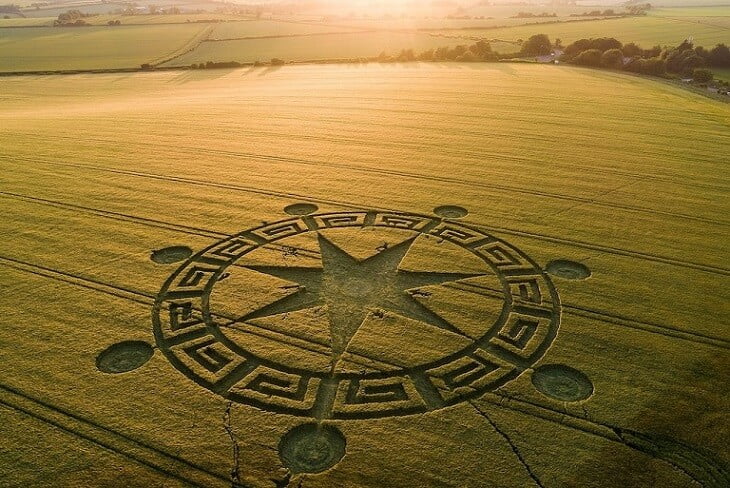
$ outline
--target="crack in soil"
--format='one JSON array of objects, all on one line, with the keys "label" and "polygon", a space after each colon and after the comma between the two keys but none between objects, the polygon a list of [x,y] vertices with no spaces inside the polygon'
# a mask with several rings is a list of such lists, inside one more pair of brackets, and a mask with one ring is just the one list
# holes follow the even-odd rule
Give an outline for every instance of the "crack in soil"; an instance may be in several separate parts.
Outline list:
[{"label": "crack in soil", "polygon": [[481,410],[473,403],[469,402],[480,415],[485,418],[494,429],[509,445],[512,451],[523,466],[530,477],[539,488],[544,488],[544,486],[540,480],[530,467],[515,444],[513,442],[506,432],[499,428],[499,427],[486,413]]},{"label": "crack in soil", "polygon": [[231,414],[232,402],[228,401],[223,417],[223,426],[227,434],[231,441],[233,458],[233,465],[230,471],[231,484],[232,488],[242,488],[245,486],[241,483],[240,476],[240,450],[237,438],[231,426]]}]

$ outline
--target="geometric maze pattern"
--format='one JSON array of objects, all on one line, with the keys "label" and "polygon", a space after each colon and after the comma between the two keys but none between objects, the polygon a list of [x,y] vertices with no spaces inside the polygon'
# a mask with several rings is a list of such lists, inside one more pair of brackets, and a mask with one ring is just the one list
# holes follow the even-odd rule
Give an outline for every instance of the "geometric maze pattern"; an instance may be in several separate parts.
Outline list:
[{"label": "geometric maze pattern", "polygon": [[[355,211],[306,215],[256,227],[225,239],[191,257],[171,275],[162,288],[154,304],[153,323],[157,344],[175,368],[200,385],[230,400],[270,411],[315,418],[360,419],[417,413],[452,405],[492,390],[515,378],[544,355],[556,336],[560,317],[560,306],[557,292],[547,276],[532,260],[510,244],[481,230],[436,217],[408,213],[369,211]],[[364,227],[368,226],[400,229],[449,241],[481,259],[500,281],[504,303],[502,312],[496,322],[485,327],[486,333],[458,352],[419,367],[386,372],[336,373],[303,370],[256,356],[232,342],[220,331],[220,327],[235,318],[212,315],[207,301],[215,284],[231,265],[253,250],[291,236],[327,229]]]}]

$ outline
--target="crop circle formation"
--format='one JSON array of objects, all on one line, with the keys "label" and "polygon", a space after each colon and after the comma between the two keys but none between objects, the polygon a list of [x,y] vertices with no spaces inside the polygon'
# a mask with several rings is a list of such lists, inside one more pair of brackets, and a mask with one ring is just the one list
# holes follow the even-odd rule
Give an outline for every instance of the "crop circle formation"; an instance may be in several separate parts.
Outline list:
[{"label": "crop circle formation", "polygon": [[292,429],[283,436],[279,444],[279,453],[282,463],[294,473],[316,473],[324,471],[338,463],[345,456],[346,439],[338,429],[333,426],[325,424],[303,424]]},{"label": "crop circle formation", "polygon": [[[216,243],[189,258],[167,280],[154,303],[153,322],[157,344],[176,369],[201,386],[232,401],[271,411],[318,419],[361,419],[413,414],[450,406],[498,388],[517,377],[543,356],[557,334],[560,316],[559,298],[553,285],[535,262],[512,245],[481,230],[437,216],[395,212],[359,211],[308,214],[302,209],[301,215],[246,230]],[[316,462],[316,445],[311,456]]]},{"label": "crop circle formation", "polygon": [[193,253],[192,249],[186,246],[174,246],[152,251],[149,259],[158,264],[171,264],[182,261],[189,258]]},{"label": "crop circle formation", "polygon": [[589,378],[583,373],[573,368],[563,365],[547,365],[537,368],[532,375],[532,381],[537,390],[549,397],[558,400],[568,402],[575,402],[584,400],[590,397],[594,393],[593,385]]},{"label": "crop circle formation", "polygon": [[141,341],[125,341],[113,345],[102,351],[97,357],[96,364],[98,369],[103,372],[112,374],[128,372],[136,369],[140,367],[150,360],[154,352],[153,348],[148,343]]},{"label": "crop circle formation", "polygon": [[318,210],[318,208],[316,205],[307,203],[298,203],[287,206],[284,210],[286,214],[296,216],[300,216],[312,214]]},{"label": "crop circle formation", "polygon": [[445,205],[434,208],[434,213],[439,216],[445,218],[453,219],[457,219],[462,218],[468,215],[468,210],[464,208],[459,206],[449,205]]},{"label": "crop circle formation", "polygon": [[546,271],[553,275],[564,279],[573,280],[583,280],[589,278],[592,274],[589,268],[584,264],[573,261],[563,259],[551,261],[546,267]]}]

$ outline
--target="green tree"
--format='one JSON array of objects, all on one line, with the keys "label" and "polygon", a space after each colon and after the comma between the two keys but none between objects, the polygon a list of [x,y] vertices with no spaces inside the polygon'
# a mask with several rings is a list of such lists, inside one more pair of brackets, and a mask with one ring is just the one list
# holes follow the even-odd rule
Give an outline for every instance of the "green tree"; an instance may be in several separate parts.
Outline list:
[{"label": "green tree", "polygon": [[601,56],[601,66],[612,69],[622,69],[624,64],[623,61],[624,56],[623,52],[619,49],[611,49],[604,52]]},{"label": "green tree", "polygon": [[463,55],[468,49],[466,45],[458,45],[453,49],[448,51],[447,58],[448,60],[452,60],[452,61],[456,60],[459,56]]},{"label": "green tree", "polygon": [[447,59],[448,59],[449,49],[448,47],[440,47],[435,50],[434,55],[434,60],[437,61],[443,61]]},{"label": "green tree", "polygon": [[727,45],[723,44],[719,44],[710,50],[708,56],[707,61],[709,66],[718,67],[723,67],[727,68],[730,67],[730,50]]},{"label": "green tree", "polygon": [[703,58],[695,54],[688,56],[684,58],[680,66],[680,71],[683,75],[687,76],[691,76],[695,69],[703,67],[706,64]]},{"label": "green tree", "polygon": [[666,72],[666,62],[659,57],[654,57],[645,60],[643,73],[646,74],[656,76],[663,76]]},{"label": "green tree", "polygon": [[522,56],[539,56],[549,54],[552,49],[552,45],[548,35],[543,34],[532,35],[522,46],[521,51]]},{"label": "green tree", "polygon": [[435,55],[434,49],[429,49],[419,54],[418,59],[420,61],[433,61],[434,59],[434,53]]},{"label": "green tree", "polygon": [[643,49],[634,43],[628,43],[622,47],[622,52],[626,57],[630,57],[641,56],[643,53]]},{"label": "green tree", "polygon": [[701,83],[706,83],[711,82],[714,76],[710,70],[705,69],[694,69],[692,73],[692,77],[694,82]]},{"label": "green tree", "polygon": [[622,49],[622,43],[614,38],[597,38],[595,39],[591,39],[591,44],[590,48],[599,50],[602,52],[612,49]]},{"label": "green tree", "polygon": [[490,43],[484,40],[480,40],[470,47],[470,50],[480,57],[488,53],[492,52],[492,49]]},{"label": "green tree", "polygon": [[457,57],[456,60],[458,62],[474,62],[479,61],[479,57],[473,52],[469,50]]},{"label": "green tree", "polygon": [[639,57],[635,57],[626,65],[625,70],[636,73],[643,73],[645,69],[646,60]]},{"label": "green tree", "polygon": [[597,49],[589,49],[582,52],[575,57],[572,62],[575,64],[584,66],[599,67],[601,66],[602,58],[602,52]]},{"label": "green tree", "polygon": [[569,58],[576,56],[580,53],[591,48],[591,39],[580,39],[566,46],[563,55]]}]

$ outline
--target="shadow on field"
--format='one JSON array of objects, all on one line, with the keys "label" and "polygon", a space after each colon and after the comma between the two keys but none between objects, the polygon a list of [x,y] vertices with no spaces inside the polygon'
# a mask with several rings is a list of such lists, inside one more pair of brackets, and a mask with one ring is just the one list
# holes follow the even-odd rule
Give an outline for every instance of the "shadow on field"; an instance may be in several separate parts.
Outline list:
[{"label": "shadow on field", "polygon": [[[632,463],[637,472],[656,473],[655,462],[664,463],[675,468],[678,477],[687,477],[706,488],[721,488],[729,485],[730,473],[722,433],[726,431],[721,414],[712,412],[723,412],[727,404],[725,400],[730,392],[724,380],[730,370],[730,364],[714,351],[699,348],[693,351],[696,356],[695,361],[688,361],[684,369],[685,375],[677,374],[674,379],[675,385],[657,392],[654,402],[646,405],[635,405],[640,409],[633,419],[612,419],[622,424],[613,428],[625,445],[646,455],[632,458]],[[597,451],[591,460],[586,459],[577,469],[592,472],[596,470],[596,465],[615,458],[615,452],[604,453]],[[715,396],[697,394],[705,391],[715,391]]]},{"label": "shadow on field", "polygon": [[270,66],[263,69],[259,72],[257,76],[262,77],[268,75],[281,69],[281,66]]},{"label": "shadow on field", "polygon": [[137,74],[138,73],[125,73],[123,74],[119,74],[114,77],[111,81],[111,83],[123,82],[124,81],[130,80],[133,76]]},{"label": "shadow on field", "polygon": [[214,80],[215,79],[221,78],[238,70],[238,68],[232,68],[228,69],[212,69],[190,70],[183,71],[180,75],[175,76],[168,81],[168,83],[177,84],[184,84],[190,82]]},{"label": "shadow on field", "polygon": [[457,69],[477,71],[495,71],[510,75],[517,76],[516,72],[513,66],[509,63],[471,63],[449,62],[439,62],[435,63],[429,63],[429,65],[447,69]]},{"label": "shadow on field", "polygon": [[244,77],[258,69],[256,66],[250,66],[250,67],[244,70],[241,76]]}]

